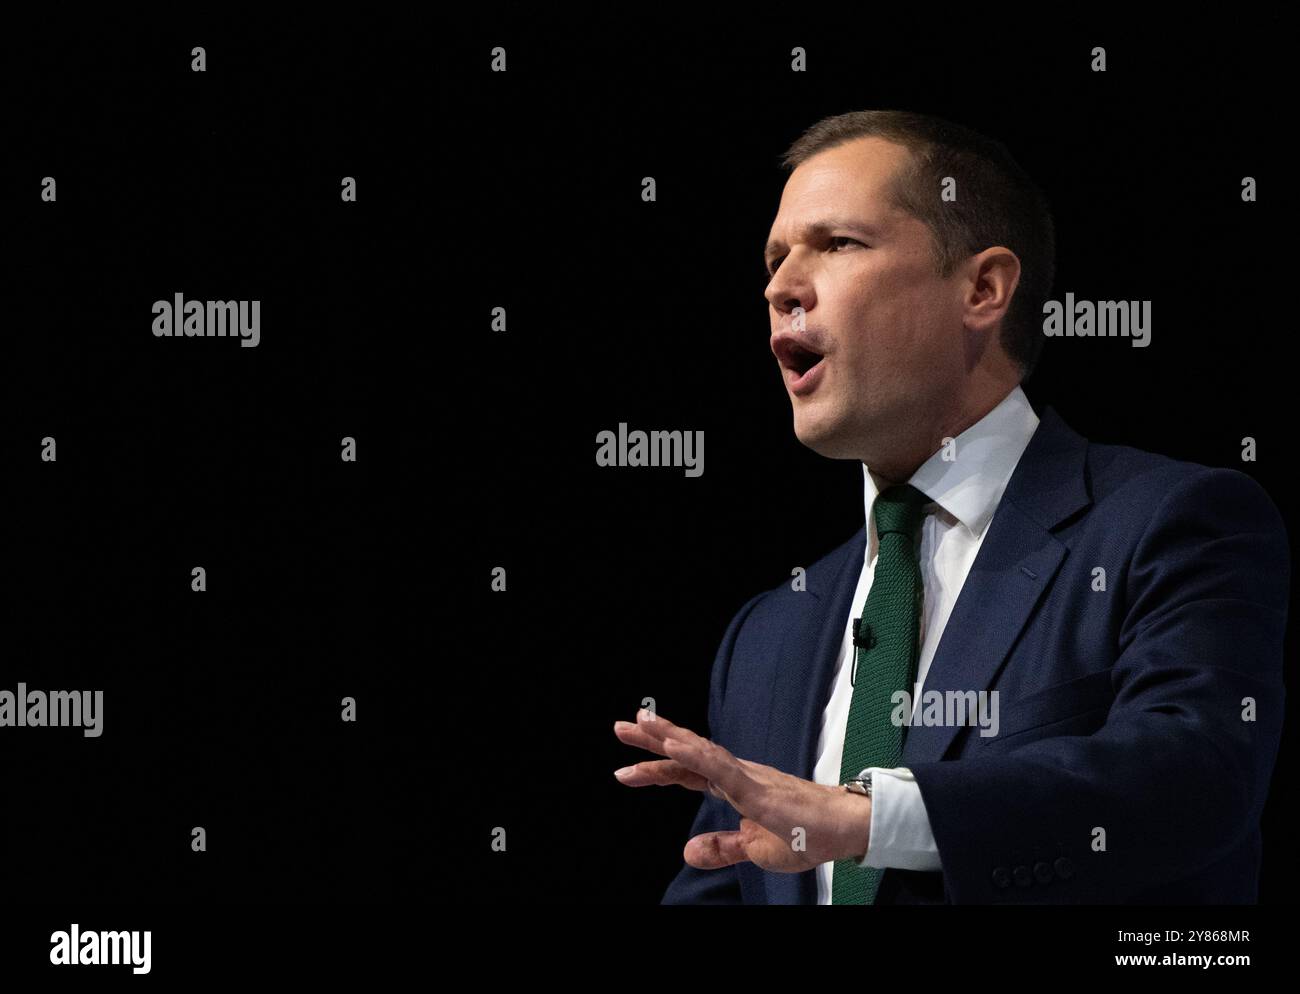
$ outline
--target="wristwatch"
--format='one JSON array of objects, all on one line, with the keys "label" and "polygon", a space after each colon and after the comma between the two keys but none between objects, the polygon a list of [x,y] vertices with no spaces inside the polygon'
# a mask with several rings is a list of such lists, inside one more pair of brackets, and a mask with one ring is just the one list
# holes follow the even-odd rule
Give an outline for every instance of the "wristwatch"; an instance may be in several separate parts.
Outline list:
[{"label": "wristwatch", "polygon": [[847,791],[864,795],[868,797],[872,797],[873,779],[873,775],[869,773],[865,775],[849,779],[841,784]]}]

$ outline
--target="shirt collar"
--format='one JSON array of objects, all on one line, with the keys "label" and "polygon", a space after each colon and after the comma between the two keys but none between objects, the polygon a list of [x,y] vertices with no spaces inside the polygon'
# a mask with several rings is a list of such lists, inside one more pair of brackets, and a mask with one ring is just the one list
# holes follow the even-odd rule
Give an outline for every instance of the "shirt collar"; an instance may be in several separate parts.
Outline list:
[{"label": "shirt collar", "polygon": [[[945,447],[934,452],[907,481],[930,497],[924,508],[927,513],[941,509],[966,528],[973,538],[979,538],[990,520],[1018,462],[1040,422],[1018,384],[1002,401],[977,422],[958,435],[952,447],[955,458],[944,460]],[[863,462],[864,482],[864,503],[868,532],[867,555],[869,560],[875,547],[874,502],[882,483]]]}]

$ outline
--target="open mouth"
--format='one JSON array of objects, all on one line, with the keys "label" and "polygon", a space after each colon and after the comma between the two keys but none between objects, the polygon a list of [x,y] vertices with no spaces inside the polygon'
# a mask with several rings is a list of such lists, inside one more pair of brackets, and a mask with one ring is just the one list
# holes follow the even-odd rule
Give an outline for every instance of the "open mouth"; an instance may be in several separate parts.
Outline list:
[{"label": "open mouth", "polygon": [[796,344],[790,348],[789,359],[789,366],[801,377],[823,360],[824,356],[806,349]]},{"label": "open mouth", "polygon": [[815,390],[825,371],[827,364],[822,361],[826,357],[788,332],[783,332],[773,336],[771,348],[778,360],[789,388],[794,395],[803,397]]}]

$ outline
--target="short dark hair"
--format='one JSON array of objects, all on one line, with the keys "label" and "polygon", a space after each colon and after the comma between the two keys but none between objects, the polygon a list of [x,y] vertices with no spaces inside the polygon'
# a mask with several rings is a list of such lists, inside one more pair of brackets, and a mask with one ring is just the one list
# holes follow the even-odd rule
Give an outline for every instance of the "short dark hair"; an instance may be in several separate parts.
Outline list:
[{"label": "short dark hair", "polygon": [[[827,117],[813,125],[786,151],[781,165],[791,170],[817,153],[858,138],[876,136],[903,146],[912,154],[892,192],[895,205],[925,223],[931,230],[935,268],[941,279],[951,275],[960,261],[997,244],[1011,249],[1022,263],[1019,282],[1002,325],[1001,347],[1020,366],[1022,381],[1032,373],[1043,347],[1041,319],[1054,280],[1055,230],[1047,199],[1001,143],[964,126],[933,116],[897,110],[866,110]],[[952,203],[941,200],[939,187],[947,176],[955,179],[959,196]]]}]

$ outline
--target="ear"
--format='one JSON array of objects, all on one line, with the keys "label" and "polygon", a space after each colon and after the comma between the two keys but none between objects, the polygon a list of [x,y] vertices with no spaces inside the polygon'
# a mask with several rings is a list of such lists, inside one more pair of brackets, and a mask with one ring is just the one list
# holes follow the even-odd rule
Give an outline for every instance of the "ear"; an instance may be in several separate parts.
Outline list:
[{"label": "ear", "polygon": [[1021,267],[1018,257],[1008,247],[994,246],[974,255],[966,262],[967,290],[965,299],[964,324],[972,330],[987,332],[998,326],[1007,313],[1019,282]]}]

